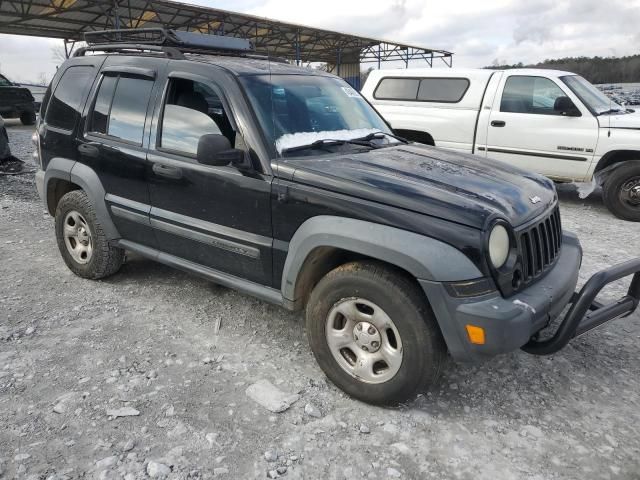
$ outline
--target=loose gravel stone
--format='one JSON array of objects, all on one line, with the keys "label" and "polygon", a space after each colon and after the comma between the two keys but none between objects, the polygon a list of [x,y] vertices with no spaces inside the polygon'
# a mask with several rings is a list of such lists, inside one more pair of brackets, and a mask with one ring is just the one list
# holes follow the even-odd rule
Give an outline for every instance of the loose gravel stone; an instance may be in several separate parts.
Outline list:
[{"label": "loose gravel stone", "polygon": [[165,464],[154,461],[149,461],[147,464],[146,471],[150,478],[161,478],[165,477],[171,473],[171,469]]},{"label": "loose gravel stone", "polygon": [[267,450],[264,454],[265,459],[269,462],[273,462],[277,461],[278,457],[278,454],[276,450]]},{"label": "loose gravel stone", "polygon": [[321,412],[315,405],[311,403],[307,403],[304,408],[305,413],[309,416],[316,418],[320,418],[322,417],[322,413]]},{"label": "loose gravel stone", "polygon": [[131,407],[124,407],[116,409],[107,409],[107,415],[116,418],[120,417],[137,416],[141,413],[139,411]]},{"label": "loose gravel stone", "polygon": [[247,388],[246,391],[247,396],[263,407],[275,413],[280,413],[285,411],[301,397],[297,394],[288,394],[280,390],[274,386],[267,380],[260,380]]}]

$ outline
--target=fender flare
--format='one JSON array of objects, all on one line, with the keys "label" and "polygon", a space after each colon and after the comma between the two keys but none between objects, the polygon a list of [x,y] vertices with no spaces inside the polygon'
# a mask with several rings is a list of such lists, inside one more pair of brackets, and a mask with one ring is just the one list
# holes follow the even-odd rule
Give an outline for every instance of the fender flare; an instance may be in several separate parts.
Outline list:
[{"label": "fender flare", "polygon": [[88,195],[95,209],[96,215],[108,240],[113,240],[121,238],[120,234],[112,220],[104,200],[106,193],[98,176],[94,170],[87,166],[73,160],[57,157],[50,161],[45,172],[43,186],[43,194],[46,207],[51,211],[48,204],[48,194],[49,182],[53,179],[61,179],[77,185]]},{"label": "fender flare", "polygon": [[482,274],[469,258],[453,246],[432,238],[397,228],[371,222],[336,216],[316,216],[304,222],[298,229],[291,239],[284,267],[281,286],[283,296],[287,301],[295,302],[296,284],[305,261],[312,251],[320,247],[335,247],[384,261],[403,269],[419,280],[444,281],[459,281],[480,278]]}]

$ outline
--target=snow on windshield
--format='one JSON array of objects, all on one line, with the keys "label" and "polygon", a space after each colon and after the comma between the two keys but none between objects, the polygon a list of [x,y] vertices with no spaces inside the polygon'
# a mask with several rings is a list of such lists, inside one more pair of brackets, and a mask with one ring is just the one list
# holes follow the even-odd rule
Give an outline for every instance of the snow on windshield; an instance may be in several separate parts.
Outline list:
[{"label": "snow on windshield", "polygon": [[356,129],[354,130],[320,131],[321,132],[306,132],[288,133],[281,136],[276,140],[276,149],[280,154],[287,149],[310,144],[319,140],[350,140],[367,136],[372,133],[380,132],[380,129]]}]

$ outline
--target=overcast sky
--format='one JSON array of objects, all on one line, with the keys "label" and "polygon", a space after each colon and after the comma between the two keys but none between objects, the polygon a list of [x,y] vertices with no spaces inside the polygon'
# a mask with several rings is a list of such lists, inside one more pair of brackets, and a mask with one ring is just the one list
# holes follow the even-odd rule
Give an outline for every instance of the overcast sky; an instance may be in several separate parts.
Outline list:
[{"label": "overcast sky", "polygon": [[[640,0],[374,0],[325,0],[312,2],[296,0],[190,0],[193,3],[346,32],[405,42],[436,49],[455,51],[454,65],[464,67],[480,67],[497,63],[531,63],[550,58],[570,56],[620,56],[640,53]],[[53,45],[61,45],[62,41],[16,36],[0,35],[0,71],[16,81],[37,80],[43,74],[49,77],[54,73],[56,64],[51,51]]]}]

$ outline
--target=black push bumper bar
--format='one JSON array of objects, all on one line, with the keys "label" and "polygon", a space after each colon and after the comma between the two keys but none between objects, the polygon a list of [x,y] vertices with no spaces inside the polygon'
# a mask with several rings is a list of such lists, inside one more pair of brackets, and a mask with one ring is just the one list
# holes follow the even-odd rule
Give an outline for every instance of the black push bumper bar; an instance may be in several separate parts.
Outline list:
[{"label": "black push bumper bar", "polygon": [[[521,348],[528,353],[538,355],[549,355],[562,349],[574,338],[611,320],[629,315],[635,311],[640,301],[640,258],[616,265],[593,275],[582,288],[579,293],[575,293],[572,299],[570,308],[553,336],[544,340],[532,339]],[[630,275],[633,276],[627,295],[616,302],[605,305],[601,304],[594,299],[606,285]]]}]

